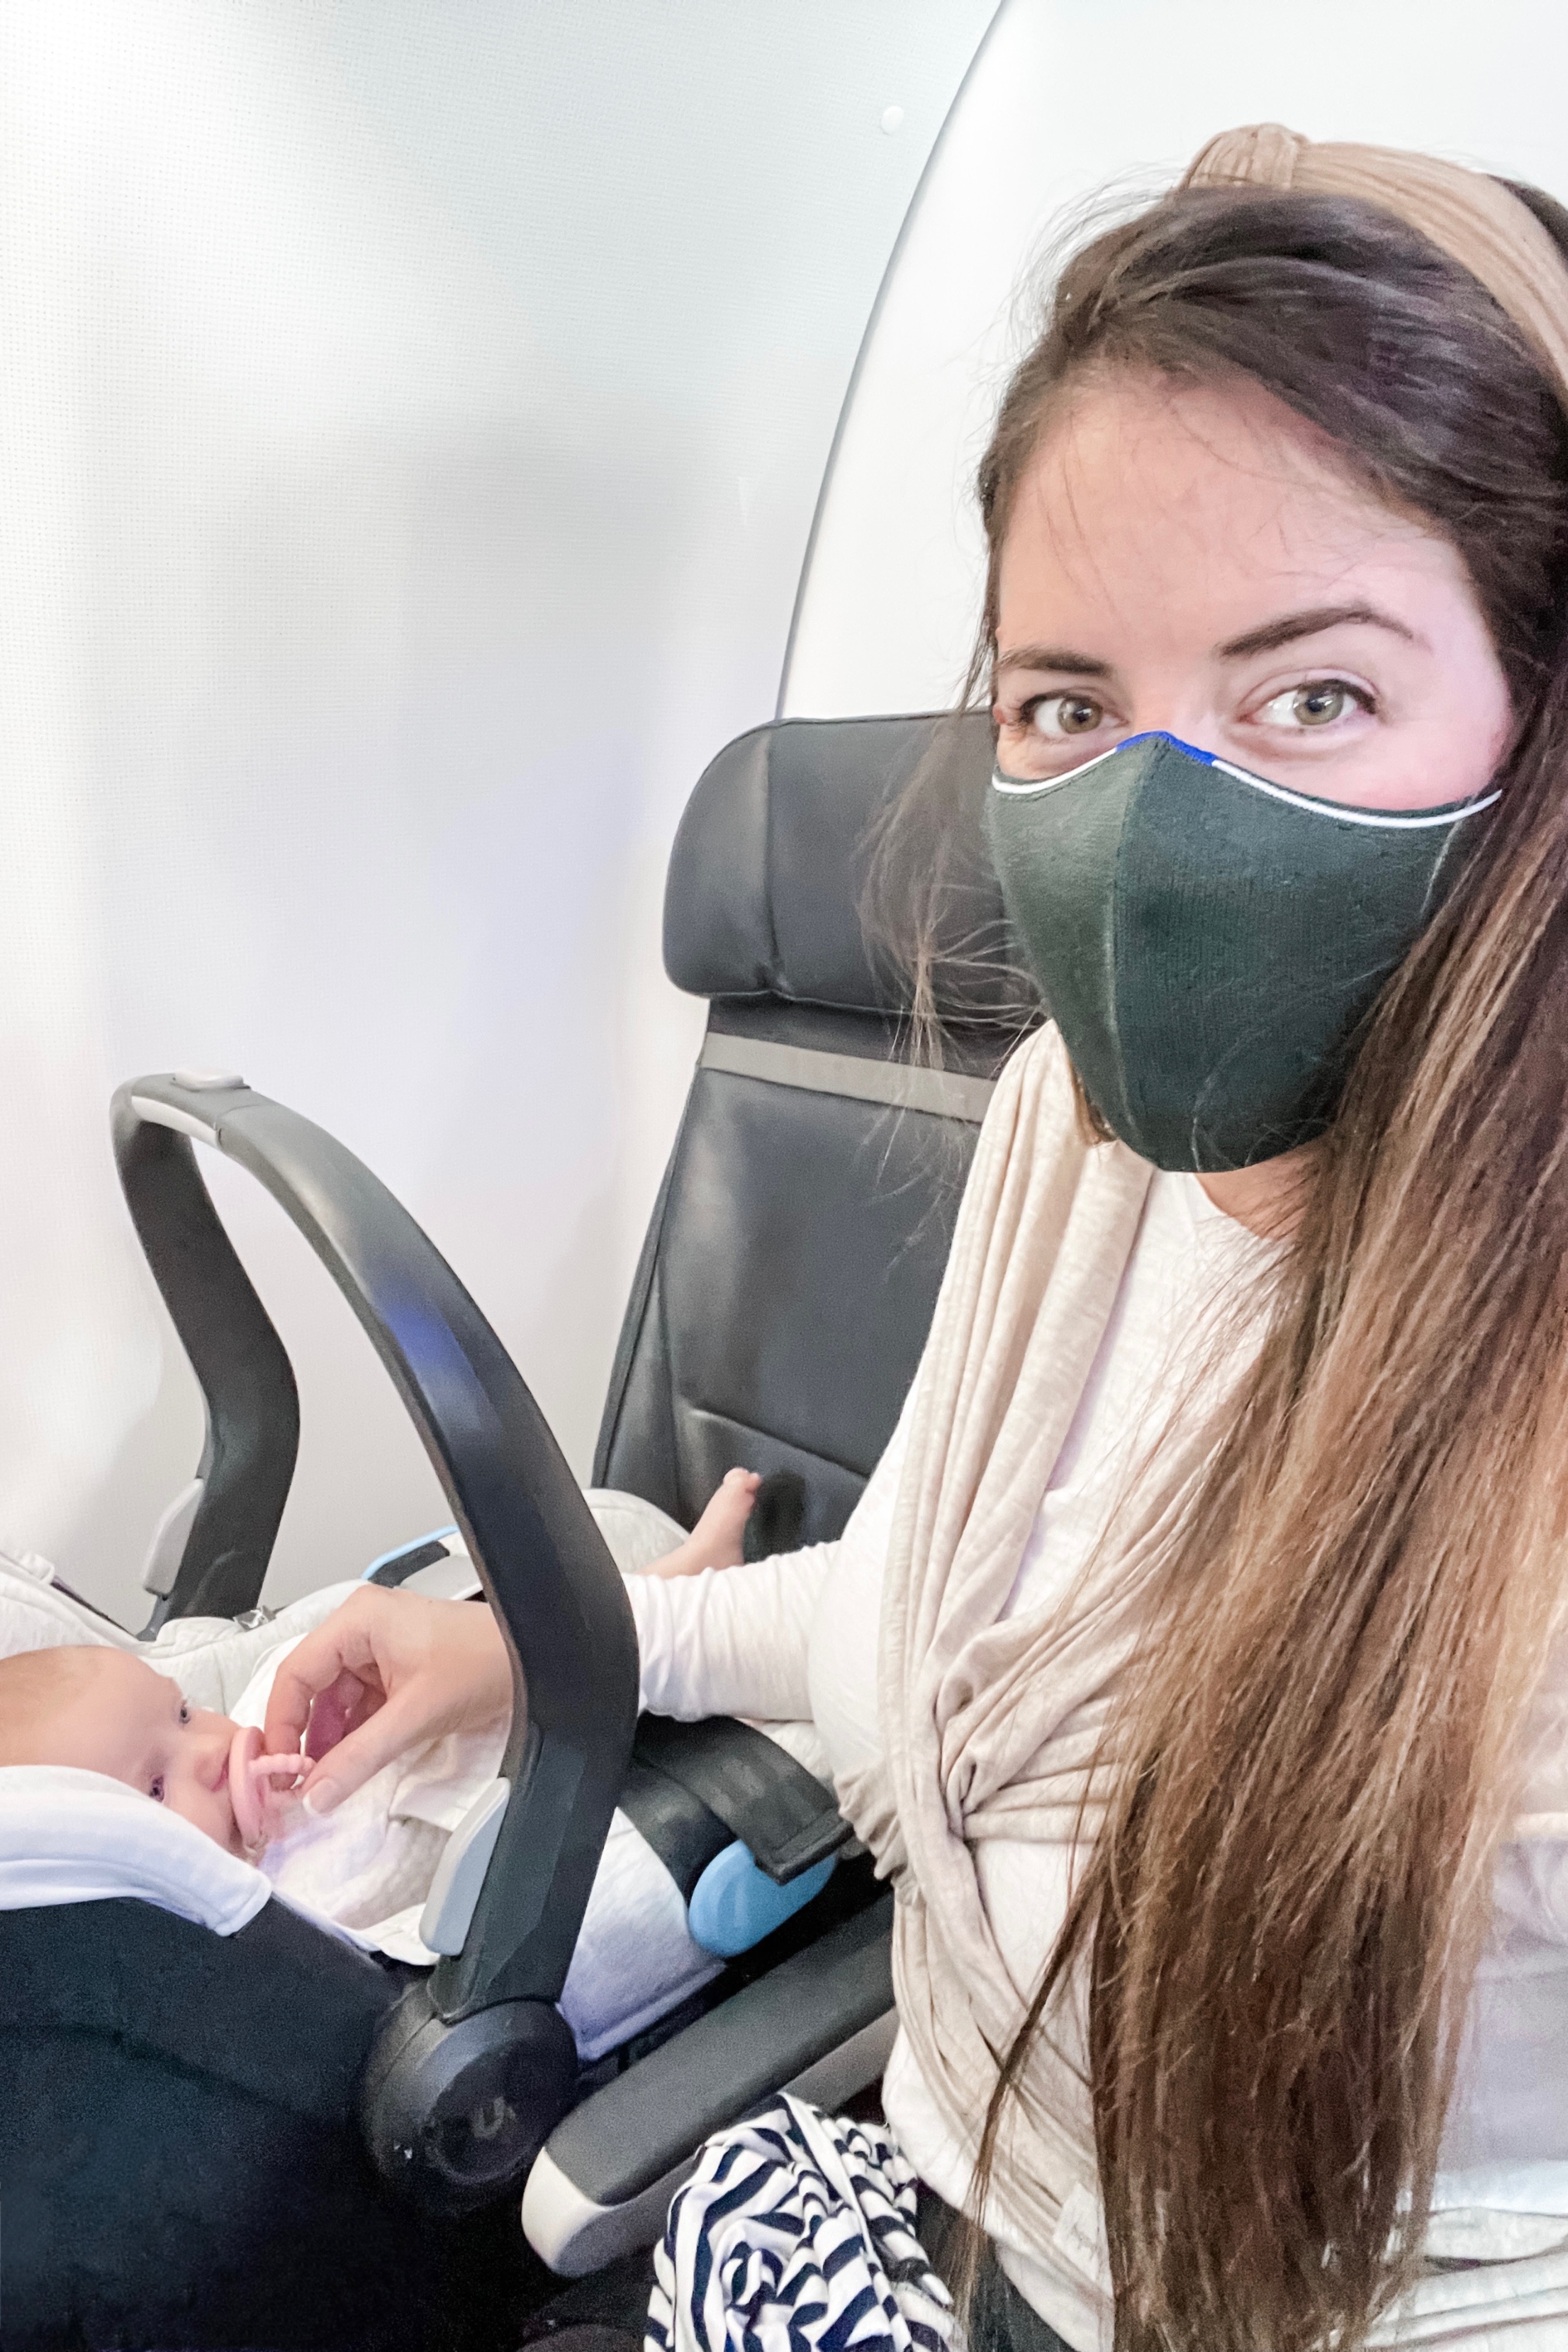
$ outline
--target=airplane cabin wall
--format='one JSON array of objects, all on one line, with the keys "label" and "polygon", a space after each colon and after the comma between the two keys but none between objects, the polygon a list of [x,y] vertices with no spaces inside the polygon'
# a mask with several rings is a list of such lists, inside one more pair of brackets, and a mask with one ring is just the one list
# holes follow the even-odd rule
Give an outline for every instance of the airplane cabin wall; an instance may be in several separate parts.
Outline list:
[{"label": "airplane cabin wall", "polygon": [[970,487],[1011,362],[1024,350],[1052,257],[1074,226],[1170,185],[1208,136],[1232,125],[1278,120],[1310,137],[1427,149],[1568,196],[1568,138],[1561,96],[1568,82],[1568,13],[1534,0],[1315,0],[1306,8],[1269,0],[1005,0],[934,158],[883,289],[826,484],[779,705],[786,716],[942,709],[957,694],[971,655],[983,582],[983,549]]},{"label": "airplane cabin wall", "polygon": [[[354,1149],[422,1221],[489,1315],[584,1473],[624,1298],[689,1077],[701,1013],[663,980],[658,941],[663,869],[679,808],[711,753],[772,712],[806,535],[843,395],[889,252],[994,0],[612,0],[542,7],[481,0],[12,0],[0,25],[0,1071],[7,1110],[0,1169],[0,1538],[45,1552],[88,1597],[140,1623],[139,1569],[158,1512],[192,1474],[201,1436],[197,1396],[129,1229],[108,1149],[107,1100],[120,1079],[171,1066],[237,1068]],[[328,1277],[258,1186],[203,1155],[216,1192],[296,1360],[305,1423],[300,1471],[267,1594],[274,1602],[342,1574],[447,1515],[408,1421]]]}]

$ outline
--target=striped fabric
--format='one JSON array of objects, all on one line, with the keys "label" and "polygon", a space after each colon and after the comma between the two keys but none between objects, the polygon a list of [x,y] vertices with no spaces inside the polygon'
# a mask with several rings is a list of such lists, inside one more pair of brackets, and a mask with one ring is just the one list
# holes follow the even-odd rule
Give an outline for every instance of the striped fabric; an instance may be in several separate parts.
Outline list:
[{"label": "striped fabric", "polygon": [[693,2176],[672,2201],[664,2242],[658,2248],[644,2352],[959,2352],[962,2341],[947,2289],[932,2269],[914,2231],[917,2183],[912,2170],[886,2134],[876,2127],[830,2116],[786,2093],[766,2112],[709,2140]]}]

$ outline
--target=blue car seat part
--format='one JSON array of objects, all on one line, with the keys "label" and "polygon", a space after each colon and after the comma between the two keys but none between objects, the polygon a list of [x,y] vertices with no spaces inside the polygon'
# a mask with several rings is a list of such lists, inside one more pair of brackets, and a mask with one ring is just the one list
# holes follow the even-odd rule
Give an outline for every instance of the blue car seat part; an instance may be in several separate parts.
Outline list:
[{"label": "blue car seat part", "polygon": [[750,1950],[812,1901],[826,1886],[836,1866],[833,1854],[783,1885],[764,1874],[749,1850],[739,1840],[731,1842],[708,1864],[693,1890],[688,1905],[688,1925],[694,1940],[715,1956],[731,1958]]}]

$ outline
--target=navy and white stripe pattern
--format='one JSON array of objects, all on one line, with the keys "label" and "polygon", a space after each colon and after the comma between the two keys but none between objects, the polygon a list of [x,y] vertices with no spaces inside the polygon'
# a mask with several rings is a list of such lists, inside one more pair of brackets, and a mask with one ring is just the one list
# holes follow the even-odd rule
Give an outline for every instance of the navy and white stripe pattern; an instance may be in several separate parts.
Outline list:
[{"label": "navy and white stripe pattern", "polygon": [[665,2239],[655,2253],[656,2280],[645,2336],[645,2352],[958,2352],[962,2341],[949,2295],[915,2234],[917,2177],[886,2133],[875,2126],[827,2116],[787,2093],[768,2111],[709,2140],[692,2178],[672,2200]]}]

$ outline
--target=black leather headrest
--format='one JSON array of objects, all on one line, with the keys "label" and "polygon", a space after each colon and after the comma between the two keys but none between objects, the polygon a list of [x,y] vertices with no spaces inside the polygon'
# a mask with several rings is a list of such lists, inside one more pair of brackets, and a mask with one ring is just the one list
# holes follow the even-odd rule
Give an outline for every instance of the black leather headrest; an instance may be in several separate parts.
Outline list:
[{"label": "black leather headrest", "polygon": [[[868,947],[860,920],[860,899],[868,863],[868,832],[878,814],[923,768],[924,801],[964,836],[963,877],[945,898],[936,947],[962,956],[969,977],[958,1001],[944,1004],[939,979],[938,1009],[984,1020],[991,1009],[973,982],[975,940],[1006,938],[1001,896],[984,850],[982,813],[994,753],[988,714],[784,720],[750,731],[721,751],[698,782],[678,830],[665,893],[664,954],[668,975],[680,989],[703,997],[770,995],[790,1002],[897,1014],[908,1010],[908,988],[892,961]],[[1016,991],[998,984],[995,1008],[1016,1003]]]}]

